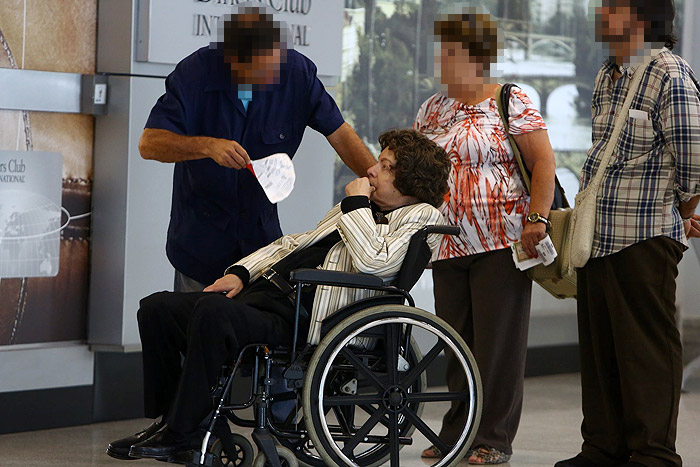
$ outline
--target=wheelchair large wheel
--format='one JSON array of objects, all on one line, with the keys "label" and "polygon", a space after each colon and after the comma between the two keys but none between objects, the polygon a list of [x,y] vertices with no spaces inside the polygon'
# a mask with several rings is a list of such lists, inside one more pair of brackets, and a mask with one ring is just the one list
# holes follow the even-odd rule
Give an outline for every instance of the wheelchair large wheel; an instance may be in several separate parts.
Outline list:
[{"label": "wheelchair large wheel", "polygon": [[[323,467],[328,465],[315,448],[314,442],[308,437],[301,440],[282,438],[277,439],[281,444],[293,451],[302,466]],[[342,391],[349,392],[367,392],[370,384],[367,380],[354,377],[353,371],[347,372],[339,369],[332,374],[333,384]],[[355,453],[357,458],[362,461],[364,465],[378,465],[384,462],[386,451],[383,444],[368,444],[363,444],[363,450]],[[365,355],[368,359],[368,363],[373,371],[385,371],[385,362],[383,356],[383,349],[377,347],[371,351],[365,349]],[[420,350],[415,340],[411,337],[406,362],[411,368],[418,364],[421,357]],[[415,425],[401,414],[398,421],[400,434],[409,438],[415,429]],[[410,388],[410,392],[415,393],[425,392],[427,385],[427,375],[423,371]],[[295,426],[305,429],[305,419],[303,413],[302,404],[300,404]],[[419,418],[422,414],[423,404],[412,403],[411,406]],[[354,407],[344,409],[345,419],[353,415]],[[403,348],[403,341],[400,347],[401,355],[406,355]],[[330,407],[326,409],[326,414],[331,411]]]},{"label": "wheelchair large wheel", "polygon": [[[392,467],[401,465],[401,447],[414,441],[410,437],[414,427],[427,443],[436,445],[446,457],[435,461],[434,466],[452,466],[460,462],[475,436],[481,413],[481,382],[473,356],[461,337],[444,321],[425,311],[401,305],[381,305],[361,311],[342,321],[325,336],[314,353],[307,369],[303,394],[303,407],[307,430],[315,448],[327,465],[354,466],[376,466],[389,461]],[[425,377],[428,368],[444,350],[456,354],[465,384],[464,390],[452,392],[440,388],[416,390],[416,381]],[[437,437],[442,422],[441,417],[431,420],[422,418],[420,412],[427,403],[437,413],[447,411],[451,404],[466,404],[468,414],[455,444],[448,445]],[[402,349],[410,334],[418,337],[428,351],[411,365]],[[356,391],[349,391],[339,384],[338,374],[354,375],[358,382]],[[368,446],[375,448],[371,455],[365,455]]]}]

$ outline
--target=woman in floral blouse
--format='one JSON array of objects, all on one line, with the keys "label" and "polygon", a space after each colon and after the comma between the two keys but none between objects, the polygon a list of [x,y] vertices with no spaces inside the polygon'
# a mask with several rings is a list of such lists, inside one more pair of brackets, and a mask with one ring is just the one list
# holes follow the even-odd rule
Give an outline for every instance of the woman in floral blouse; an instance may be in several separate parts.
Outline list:
[{"label": "woman in floral blouse", "polygon": [[[510,130],[532,175],[531,196],[527,193],[495,101],[501,86],[488,76],[502,49],[495,20],[488,15],[475,13],[446,15],[435,22],[436,60],[443,91],[425,100],[418,113],[413,127],[446,149],[451,160],[450,190],[441,209],[451,224],[461,227],[461,235],[444,238],[433,266],[434,291],[436,312],[459,332],[473,351],[481,374],[484,392],[482,420],[468,457],[471,464],[497,464],[507,462],[512,455],[512,443],[520,420],[532,281],[514,266],[510,246],[520,240],[529,255],[536,256],[535,245],[546,236],[547,219],[554,195],[555,161],[543,119],[528,97],[517,87],[511,91],[508,108]],[[423,451],[423,457],[439,457],[447,446],[454,444],[458,435],[451,427],[460,427],[468,412],[465,402],[454,402],[445,416],[439,437],[444,446],[434,445]],[[458,361],[448,354],[447,382],[451,392],[463,388],[467,382],[451,376]]]}]

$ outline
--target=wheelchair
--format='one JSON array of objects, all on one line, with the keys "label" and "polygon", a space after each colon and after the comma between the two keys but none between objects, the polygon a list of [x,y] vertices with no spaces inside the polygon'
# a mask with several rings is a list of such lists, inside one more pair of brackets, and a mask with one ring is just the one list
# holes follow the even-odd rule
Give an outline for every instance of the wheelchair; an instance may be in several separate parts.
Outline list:
[{"label": "wheelchair", "polygon": [[[373,275],[309,269],[292,271],[290,278],[296,292],[296,310],[292,348],[270,348],[264,344],[252,344],[243,348],[235,363],[224,371],[214,392],[214,408],[199,451],[191,451],[185,460],[170,460],[190,467],[209,466],[279,467],[314,466],[401,466],[401,450],[420,436],[421,442],[433,444],[444,454],[433,466],[452,466],[460,462],[469,448],[478,428],[482,404],[481,381],[474,358],[462,338],[446,323],[432,314],[417,308],[409,292],[419,279],[431,256],[426,239],[429,234],[455,235],[459,228],[444,226],[427,226],[413,235],[397,278],[391,285]],[[301,287],[309,285],[367,289],[380,293],[354,302],[333,313],[321,322],[321,341],[316,345],[300,343]],[[460,365],[448,371],[462,373],[466,385],[458,392],[427,387],[427,373],[442,352],[453,352]],[[440,414],[456,403],[466,403],[468,415],[454,444],[445,444],[437,436],[442,420],[422,419],[423,409],[430,404]],[[250,391],[245,402],[232,402],[232,383],[237,376],[250,376]],[[252,437],[260,452],[255,458],[252,444],[246,437],[231,432],[229,423],[253,429]]]}]

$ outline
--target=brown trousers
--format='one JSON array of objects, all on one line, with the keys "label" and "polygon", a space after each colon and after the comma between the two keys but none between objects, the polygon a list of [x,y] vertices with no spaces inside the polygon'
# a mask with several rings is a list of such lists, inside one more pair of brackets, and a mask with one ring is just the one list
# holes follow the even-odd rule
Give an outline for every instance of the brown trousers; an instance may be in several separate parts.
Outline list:
[{"label": "brown trousers", "polygon": [[582,426],[583,444],[582,455],[603,466],[633,461],[649,467],[682,465],[681,459],[675,451],[675,440],[682,374],[681,342],[676,323],[675,301],[677,265],[682,257],[683,246],[667,237],[657,237],[629,247],[613,255],[592,259],[578,273],[578,313],[581,365],[583,421]]},{"label": "brown trousers", "polygon": [[[510,454],[521,416],[525,364],[532,284],[525,274],[514,266],[510,248],[497,251],[438,261],[433,264],[434,291],[436,314],[450,324],[463,338],[474,354],[482,380],[483,388],[483,408],[481,421],[472,446],[486,445]],[[467,408],[464,402],[454,402],[444,417],[439,439],[449,444],[454,444],[460,432],[467,415]],[[450,391],[464,390],[466,384],[454,354],[447,352],[447,381]]]}]

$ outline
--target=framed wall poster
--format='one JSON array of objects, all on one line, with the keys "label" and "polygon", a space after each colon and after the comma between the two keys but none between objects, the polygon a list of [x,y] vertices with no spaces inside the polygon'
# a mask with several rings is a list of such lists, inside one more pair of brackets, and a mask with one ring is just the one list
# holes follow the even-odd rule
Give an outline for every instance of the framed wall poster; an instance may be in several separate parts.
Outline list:
[{"label": "framed wall poster", "polygon": [[[0,256],[6,260],[0,274],[0,347],[19,344],[41,344],[86,340],[87,301],[89,276],[90,216],[68,221],[67,212],[72,216],[88,214],[91,208],[94,119],[91,115],[0,109],[0,150],[19,154],[4,153],[1,164],[8,164],[1,174],[0,221],[2,236]],[[29,0],[0,1],[0,68],[88,74],[95,74],[97,0],[63,0],[59,2],[37,2]],[[32,251],[41,255],[32,262]],[[23,176],[26,183],[17,182]]]}]

